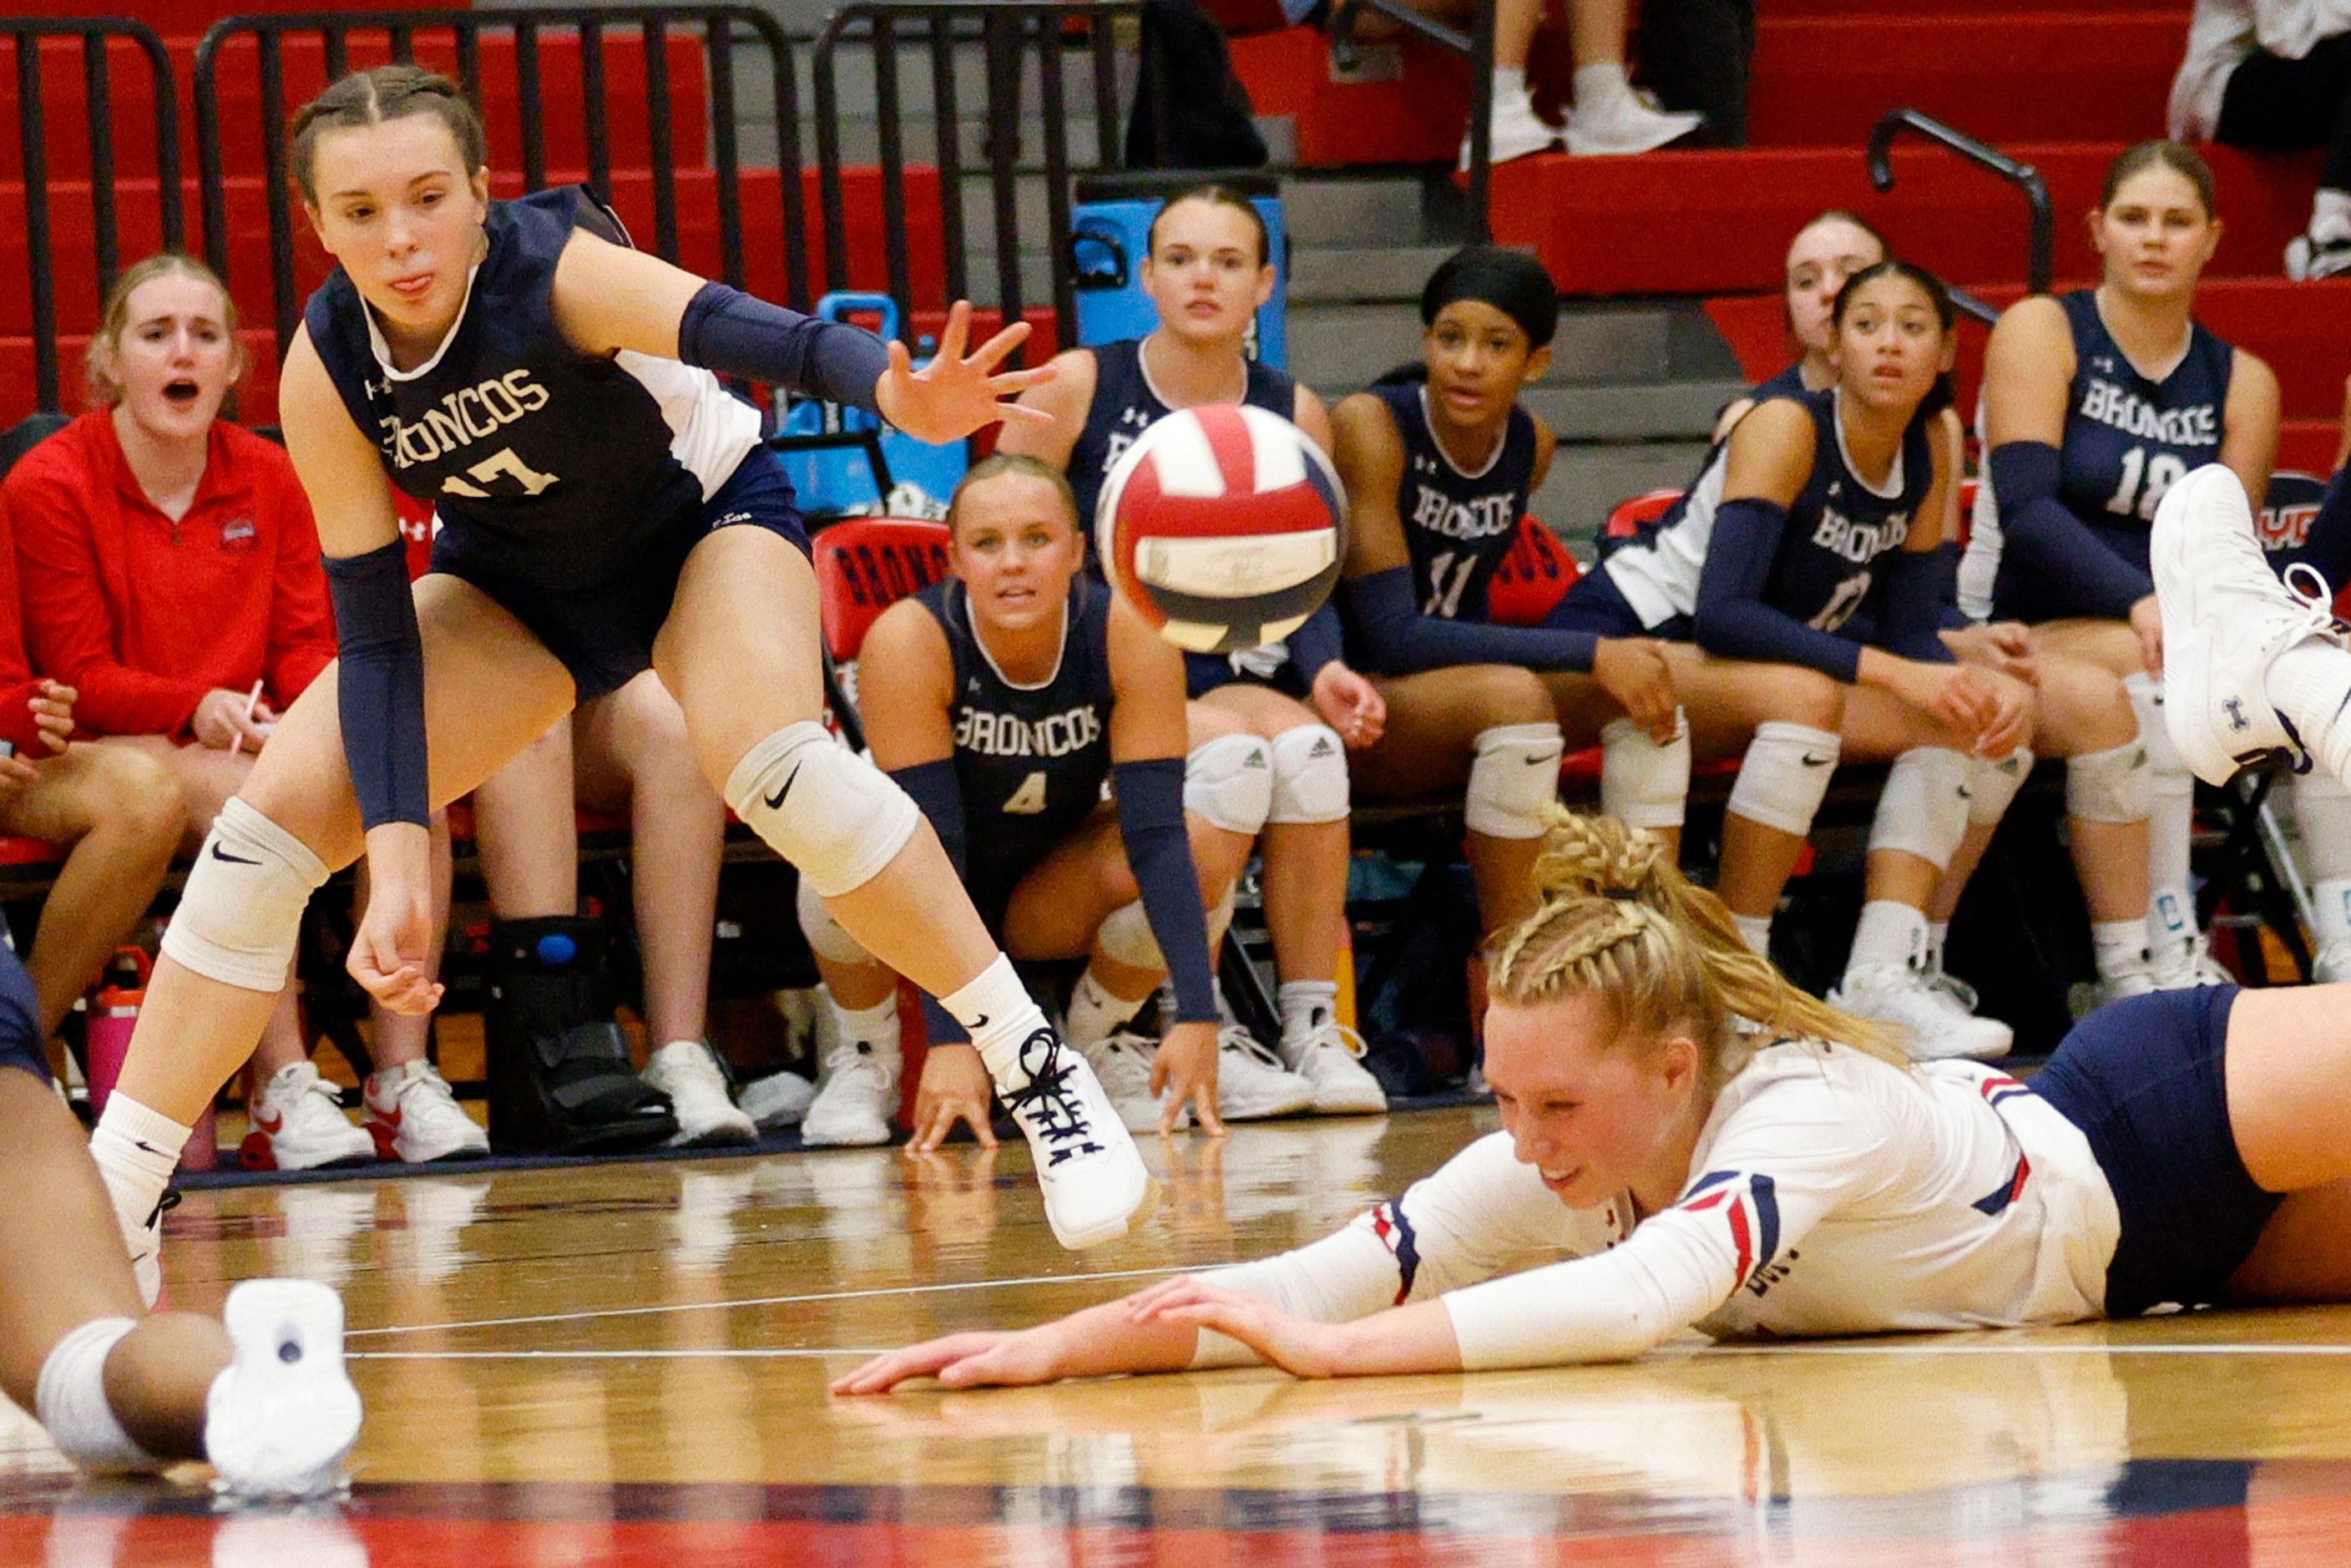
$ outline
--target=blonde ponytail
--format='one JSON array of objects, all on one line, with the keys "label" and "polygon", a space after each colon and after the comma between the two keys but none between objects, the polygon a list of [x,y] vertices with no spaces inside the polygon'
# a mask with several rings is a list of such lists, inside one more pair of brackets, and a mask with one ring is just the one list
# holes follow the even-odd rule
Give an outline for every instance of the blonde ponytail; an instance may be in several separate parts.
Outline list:
[{"label": "blonde ponytail", "polygon": [[1675,1027],[1689,1028],[1712,1051],[1708,1075],[1719,1084],[1735,1073],[1749,1050],[1733,1029],[1733,1018],[1748,1019],[1771,1035],[1833,1040],[1907,1068],[1909,1059],[1881,1025],[1852,1016],[1800,990],[1747,946],[1719,898],[1685,880],[1659,839],[1609,818],[1577,815],[1555,805],[1534,873],[1539,908],[1499,940],[1489,957],[1491,994],[1496,1000],[1529,1007],[1583,994],[1597,995],[1608,1008],[1611,1031],[1657,1039]]}]

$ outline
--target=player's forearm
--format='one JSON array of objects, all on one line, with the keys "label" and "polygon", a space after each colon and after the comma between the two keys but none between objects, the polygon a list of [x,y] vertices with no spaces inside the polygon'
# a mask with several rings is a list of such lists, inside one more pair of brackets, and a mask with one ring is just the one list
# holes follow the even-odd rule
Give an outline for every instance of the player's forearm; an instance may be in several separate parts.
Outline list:
[{"label": "player's forearm", "polygon": [[1200,1332],[1191,1326],[1155,1322],[1137,1323],[1129,1320],[1123,1301],[1116,1301],[1084,1310],[1028,1332],[1041,1336],[1050,1347],[1055,1376],[1064,1378],[1133,1373],[1181,1371],[1192,1366]]}]

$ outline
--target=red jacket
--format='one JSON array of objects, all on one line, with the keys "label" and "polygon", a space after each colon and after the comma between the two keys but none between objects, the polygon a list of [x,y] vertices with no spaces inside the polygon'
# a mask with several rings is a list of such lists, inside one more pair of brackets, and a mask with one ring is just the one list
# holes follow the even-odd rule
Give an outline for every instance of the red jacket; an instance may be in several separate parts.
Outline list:
[{"label": "red jacket", "polygon": [[246,692],[260,679],[269,702],[281,713],[337,654],[330,606],[313,517],[289,459],[278,447],[225,421],[213,425],[205,471],[188,513],[176,524],[147,500],[121,452],[109,411],[83,415],[21,459],[0,486],[14,519],[26,644],[35,667],[78,690],[77,726],[103,734],[184,734],[198,702],[213,688]]},{"label": "red jacket", "polygon": [[32,678],[22,635],[17,568],[5,502],[0,502],[0,737],[13,745],[18,754],[35,759],[53,755],[41,740],[28,704],[42,684]]}]

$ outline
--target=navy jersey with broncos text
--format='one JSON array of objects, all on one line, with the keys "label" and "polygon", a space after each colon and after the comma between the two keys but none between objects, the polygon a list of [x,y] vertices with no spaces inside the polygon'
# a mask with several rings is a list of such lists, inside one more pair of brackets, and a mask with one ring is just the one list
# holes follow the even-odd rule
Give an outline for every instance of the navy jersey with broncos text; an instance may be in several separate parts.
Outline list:
[{"label": "navy jersey with broncos text", "polygon": [[972,625],[967,589],[959,579],[946,579],[915,596],[946,632],[953,659],[955,766],[967,826],[967,881],[985,915],[998,915],[1011,889],[1041,858],[1099,805],[1112,765],[1109,728],[1113,699],[1108,656],[1109,591],[1081,573],[1072,581],[1065,613],[1060,659],[1044,682],[1024,686],[1006,679]]},{"label": "navy jersey with broncos text", "polygon": [[1806,407],[1814,423],[1815,451],[1810,476],[1790,512],[1762,597],[1771,607],[1818,630],[1837,633],[1862,605],[1875,580],[1874,562],[1885,553],[1900,549],[1908,538],[1912,519],[1934,481],[1929,418],[1912,421],[1883,487],[1874,487],[1855,473],[1843,437],[1835,387],[1791,398]]},{"label": "navy jersey with broncos text", "polygon": [[1447,454],[1430,424],[1426,382],[1377,385],[1371,390],[1385,404],[1405,448],[1405,465],[1396,500],[1413,571],[1415,595],[1422,615],[1483,624],[1489,618],[1488,591],[1493,575],[1512,544],[1531,497],[1537,450],[1534,419],[1523,408],[1512,407],[1502,439],[1481,469],[1467,473]]},{"label": "navy jersey with broncos text", "polygon": [[604,587],[639,569],[652,542],[713,497],[762,442],[758,413],[705,371],[627,350],[606,358],[572,348],[553,319],[555,267],[578,227],[621,245],[627,235],[584,187],[568,186],[490,204],[486,256],[472,276],[461,315],[435,353],[414,370],[396,370],[375,319],[340,267],[308,300],[304,318],[313,346],[357,426],[378,443],[389,478],[406,494],[437,505],[448,545],[482,570],[551,591]]},{"label": "navy jersey with broncos text", "polygon": [[[1081,528],[1092,530],[1100,492],[1110,469],[1147,427],[1173,411],[1152,384],[1143,359],[1143,339],[1117,340],[1094,347],[1096,382],[1085,426],[1074,443],[1066,473],[1077,502]],[[1242,402],[1291,420],[1295,413],[1296,383],[1286,372],[1254,361],[1246,361],[1246,392]]]}]

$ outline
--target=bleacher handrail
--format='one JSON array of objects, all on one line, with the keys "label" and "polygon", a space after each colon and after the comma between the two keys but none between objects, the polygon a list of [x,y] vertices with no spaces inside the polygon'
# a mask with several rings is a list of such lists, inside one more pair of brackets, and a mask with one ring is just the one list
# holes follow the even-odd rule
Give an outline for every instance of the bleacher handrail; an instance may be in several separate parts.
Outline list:
[{"label": "bleacher handrail", "polygon": [[[315,35],[320,38],[329,81],[346,74],[353,34],[383,34],[392,60],[413,62],[419,35],[449,34],[465,90],[479,104],[483,34],[510,33],[514,37],[524,188],[535,192],[549,184],[542,89],[543,40],[551,32],[579,38],[588,183],[609,199],[612,161],[603,71],[607,35],[633,27],[646,60],[647,130],[654,216],[653,250],[674,263],[679,256],[676,162],[666,49],[673,29],[700,27],[710,100],[711,159],[716,181],[722,278],[737,287],[746,281],[735,59],[740,28],[768,51],[780,167],[796,172],[799,163],[797,89],[791,40],[772,13],[742,4],[674,5],[530,6],[513,9],[260,14],[228,16],[207,30],[195,51],[194,83],[204,236],[209,261],[225,278],[229,276],[229,242],[218,74],[224,48],[235,38],[251,37],[257,50],[274,319],[281,358],[289,344],[302,302],[296,296],[291,197],[287,163],[283,46],[287,35]],[[789,302],[805,309],[809,301],[806,224],[796,182],[787,177],[782,204],[782,242]]]},{"label": "bleacher handrail", "polygon": [[[2053,215],[2045,182],[2037,170],[1920,111],[1907,107],[1889,110],[1873,130],[1865,152],[1869,177],[1876,191],[1891,192],[1896,183],[1889,154],[1894,141],[1907,132],[1933,142],[2016,188],[2027,202],[2030,212],[2027,286],[2033,294],[2048,292],[2053,276]],[[1997,317],[1980,302],[1969,296],[1970,314],[1990,320]]]},{"label": "bleacher handrail", "polygon": [[1355,19],[1364,11],[1375,12],[1407,33],[1466,58],[1470,71],[1470,99],[1467,128],[1468,157],[1465,172],[1471,242],[1484,244],[1491,239],[1489,191],[1491,166],[1490,144],[1495,11],[1494,0],[1475,0],[1468,30],[1454,28],[1416,9],[1404,0],[1334,0],[1328,25],[1332,55],[1343,69],[1355,68],[1359,46],[1354,37]]},{"label": "bleacher handrail", "polygon": [[[841,110],[836,64],[844,44],[866,44],[872,53],[887,293],[904,304],[900,330],[912,340],[914,300],[906,209],[904,125],[898,57],[901,46],[928,49],[940,193],[946,293],[948,299],[970,298],[961,190],[966,179],[984,173],[989,183],[999,298],[973,304],[998,307],[1007,325],[1024,318],[1017,179],[1022,172],[1020,113],[1024,61],[1034,41],[1040,85],[1041,160],[1050,233],[1056,237],[1070,233],[1072,173],[1062,72],[1072,32],[1082,29],[1082,47],[1092,57],[1098,168],[1122,166],[1116,64],[1116,25],[1141,17],[1140,0],[852,0],[831,16],[813,48],[813,91],[827,290],[849,287],[849,245],[842,180]],[[976,43],[983,51],[987,93],[986,145],[977,162],[964,157],[955,65],[957,46]],[[1064,245],[1048,245],[1059,342],[1074,340],[1074,275]]]},{"label": "bleacher handrail", "polygon": [[98,296],[103,300],[120,272],[111,69],[105,47],[110,39],[131,43],[145,56],[152,78],[162,239],[166,250],[185,246],[176,89],[168,53],[161,38],[144,23],[122,17],[0,17],[0,36],[14,39],[31,323],[38,409],[49,413],[62,412],[62,383],[55,293],[55,258],[50,211],[50,183],[40,44],[42,39],[78,37],[81,41]]}]

